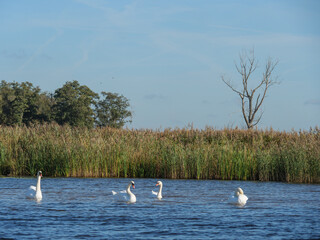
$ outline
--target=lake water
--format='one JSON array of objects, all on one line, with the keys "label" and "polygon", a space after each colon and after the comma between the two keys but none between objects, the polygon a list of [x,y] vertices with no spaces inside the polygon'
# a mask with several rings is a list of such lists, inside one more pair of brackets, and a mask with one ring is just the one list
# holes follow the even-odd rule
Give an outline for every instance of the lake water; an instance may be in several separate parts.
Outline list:
[{"label": "lake water", "polygon": [[[68,178],[44,178],[41,182],[43,198],[41,202],[26,199],[25,195],[29,185],[36,185],[36,178],[0,178],[0,239],[172,239],[320,239],[320,185],[294,184],[265,182],[224,181],[170,180],[162,179],[163,185],[163,200],[159,201],[151,194],[151,190],[157,190],[155,186],[157,179],[134,179],[136,188],[131,190],[137,196],[137,203],[129,204],[112,195],[111,191],[124,190],[131,179],[90,179]],[[227,199],[237,187],[241,187],[249,198],[246,207],[238,207],[227,203]]]}]

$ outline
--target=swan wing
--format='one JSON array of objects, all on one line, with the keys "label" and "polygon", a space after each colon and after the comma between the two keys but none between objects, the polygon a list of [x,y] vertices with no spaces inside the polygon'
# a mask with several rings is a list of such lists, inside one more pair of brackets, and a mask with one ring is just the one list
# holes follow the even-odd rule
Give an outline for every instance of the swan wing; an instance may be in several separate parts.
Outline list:
[{"label": "swan wing", "polygon": [[238,198],[234,196],[234,193],[231,193],[228,199],[228,203],[233,204],[237,204],[238,202]]},{"label": "swan wing", "polygon": [[112,194],[114,195],[119,194],[124,194],[128,192],[125,190],[121,190],[123,191],[116,192],[112,190]]},{"label": "swan wing", "polygon": [[155,195],[157,195],[159,193],[152,190],[152,194]]},{"label": "swan wing", "polygon": [[33,198],[31,199],[35,198],[36,188],[35,186],[30,186],[28,189],[27,193],[26,194],[27,199],[28,198]]},{"label": "swan wing", "polygon": [[238,203],[241,205],[245,205],[248,199],[249,198],[245,195],[240,195],[238,199]]},{"label": "swan wing", "polygon": [[136,201],[136,196],[135,195],[131,193],[129,201],[129,203],[135,203]]},{"label": "swan wing", "polygon": [[117,191],[112,191],[112,194],[115,195],[117,196],[115,196],[118,201],[127,201],[128,198],[126,193],[128,192],[125,190],[121,190],[123,191],[115,192]]}]

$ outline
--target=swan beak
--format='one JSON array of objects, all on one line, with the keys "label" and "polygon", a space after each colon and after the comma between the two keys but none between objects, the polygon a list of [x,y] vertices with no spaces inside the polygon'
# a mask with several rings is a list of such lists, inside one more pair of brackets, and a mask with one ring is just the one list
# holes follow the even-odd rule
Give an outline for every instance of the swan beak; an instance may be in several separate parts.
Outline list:
[{"label": "swan beak", "polygon": [[157,182],[156,186],[160,185],[158,184]]},{"label": "swan beak", "polygon": [[135,189],[135,185],[133,183],[132,185],[133,189]]}]

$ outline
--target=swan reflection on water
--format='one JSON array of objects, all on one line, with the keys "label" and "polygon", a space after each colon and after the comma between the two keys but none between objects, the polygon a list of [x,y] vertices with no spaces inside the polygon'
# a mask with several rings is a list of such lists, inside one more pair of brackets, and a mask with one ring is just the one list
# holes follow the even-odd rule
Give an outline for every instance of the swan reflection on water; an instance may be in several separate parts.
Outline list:
[{"label": "swan reflection on water", "polygon": [[[248,198],[244,193],[244,191],[240,187],[236,189],[236,191],[229,197],[228,202],[228,203],[236,205],[242,207],[246,205]],[[128,203],[135,203],[136,201],[136,197],[131,191],[130,189],[131,185],[134,189],[135,187],[134,181],[131,181],[128,185],[126,190],[123,190],[118,192],[112,191],[113,196],[114,195],[120,195],[123,197],[118,200],[124,200]],[[152,190],[152,195],[156,195],[157,199],[161,200],[162,198],[162,193],[163,185],[162,181],[157,181],[156,186],[159,186],[159,191],[157,192]]]},{"label": "swan reflection on water", "polygon": [[[112,190],[112,194],[118,196],[118,200],[126,201],[128,203],[136,203],[136,196],[131,191],[131,185],[133,189],[135,189],[135,185],[134,181],[130,181],[126,189],[118,192]],[[36,200],[38,202],[42,201],[41,183],[42,173],[40,170],[37,174],[37,182],[36,186],[30,186],[27,193],[27,198]],[[228,203],[234,204],[242,207],[246,205],[248,198],[244,193],[242,189],[240,187],[236,189],[236,191],[228,198]],[[157,192],[152,190],[152,195],[156,195],[157,199],[161,200],[162,198],[162,193],[163,185],[162,181],[157,181],[156,186],[159,186],[159,190]]]},{"label": "swan reflection on water", "polygon": [[[99,178],[46,178],[45,183],[39,172],[41,188],[37,187],[37,171],[34,178],[0,178],[1,207],[0,222],[0,239],[22,239],[26,238],[49,239],[175,239],[237,239],[242,236],[249,240],[260,239],[320,239],[319,220],[319,200],[320,186],[313,184],[292,184],[273,182],[203,180],[180,180],[143,178],[139,179]],[[130,190],[136,197],[136,203],[129,203],[130,197],[125,189],[130,183]],[[244,198],[244,194],[249,198],[243,208],[238,204],[238,200]],[[33,199],[28,201],[25,196],[30,185],[35,186],[28,197]],[[42,199],[39,204],[36,200],[37,190],[42,192]],[[157,180],[162,180],[162,200],[157,199],[161,185]],[[234,205],[228,202],[231,192]],[[133,190],[131,179],[137,188]],[[265,192],[274,192],[265,197]],[[112,190],[119,192],[113,195]],[[159,228],[166,229],[159,232]],[[153,190],[157,195],[151,194]]]}]

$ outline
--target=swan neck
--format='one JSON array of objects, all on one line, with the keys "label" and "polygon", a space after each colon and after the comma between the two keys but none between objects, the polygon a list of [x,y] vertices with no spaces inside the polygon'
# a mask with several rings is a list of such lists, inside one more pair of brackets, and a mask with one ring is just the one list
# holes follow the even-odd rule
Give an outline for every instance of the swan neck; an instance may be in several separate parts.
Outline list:
[{"label": "swan neck", "polygon": [[37,180],[36,191],[41,191],[40,180],[41,182],[41,176],[38,176]]},{"label": "swan neck", "polygon": [[127,187],[127,193],[131,194],[129,193],[131,193],[130,187],[131,185],[130,183]]},{"label": "swan neck", "polygon": [[162,195],[162,187],[163,187],[161,183],[159,190],[159,195]]}]

